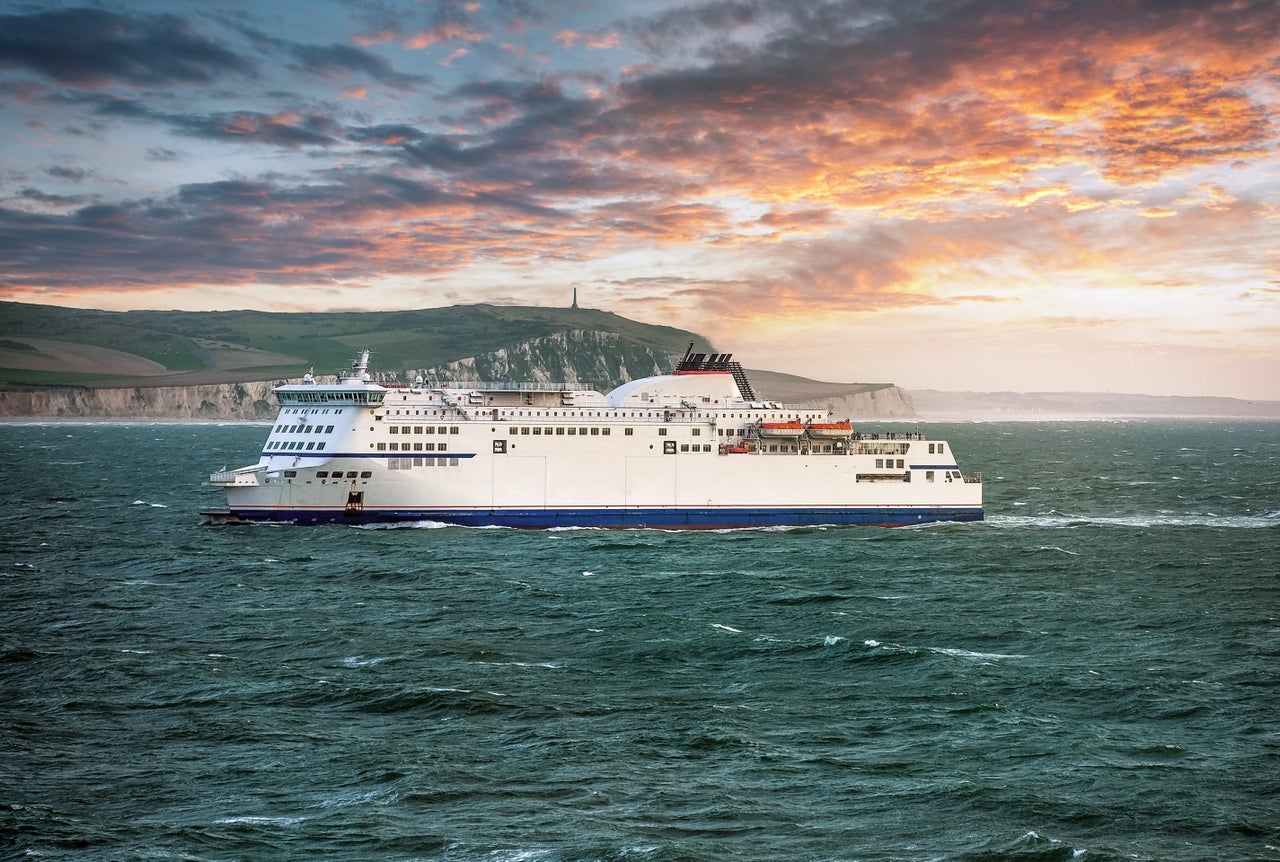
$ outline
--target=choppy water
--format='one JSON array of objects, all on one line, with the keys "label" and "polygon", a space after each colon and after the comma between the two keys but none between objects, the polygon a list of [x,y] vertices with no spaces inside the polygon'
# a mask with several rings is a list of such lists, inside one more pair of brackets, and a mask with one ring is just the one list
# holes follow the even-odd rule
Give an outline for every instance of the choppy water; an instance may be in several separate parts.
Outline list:
[{"label": "choppy water", "polygon": [[699,860],[1280,860],[1280,425],[1272,422],[961,424],[942,428],[966,470],[985,473],[988,522],[914,529],[843,528],[702,533],[201,526],[197,511],[222,503],[200,480],[217,467],[253,461],[263,426],[0,425],[0,462],[9,489],[0,527],[0,850],[11,859]]}]

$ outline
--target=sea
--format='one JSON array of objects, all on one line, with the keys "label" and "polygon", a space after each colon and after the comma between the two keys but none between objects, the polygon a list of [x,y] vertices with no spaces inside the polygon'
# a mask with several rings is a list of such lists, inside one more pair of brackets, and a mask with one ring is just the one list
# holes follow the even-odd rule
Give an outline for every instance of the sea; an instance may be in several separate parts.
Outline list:
[{"label": "sea", "polygon": [[9,422],[0,426],[0,472],[8,489],[0,517],[0,857],[45,860],[438,860],[442,862],[728,862],[732,860],[1280,860],[1280,423],[1254,420],[1061,421],[925,424],[923,430],[950,443],[964,471],[984,475],[986,521],[905,528],[844,527],[700,532],[476,529],[424,524],[395,528],[204,525],[200,511],[225,506],[208,473],[255,462],[268,427],[256,424]]}]

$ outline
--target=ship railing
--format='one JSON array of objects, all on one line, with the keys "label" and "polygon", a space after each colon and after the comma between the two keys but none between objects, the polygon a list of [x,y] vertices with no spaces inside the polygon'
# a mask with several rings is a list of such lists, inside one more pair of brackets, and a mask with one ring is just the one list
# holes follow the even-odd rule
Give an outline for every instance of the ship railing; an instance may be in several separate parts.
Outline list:
[{"label": "ship railing", "polygon": [[266,469],[267,465],[263,464],[250,465],[252,466],[238,468],[229,470],[223,469],[210,474],[208,481],[211,484],[229,483],[235,481],[240,476],[261,472]]},{"label": "ship railing", "polygon": [[982,475],[981,471],[976,473],[963,475],[963,480],[965,483],[982,484]]}]

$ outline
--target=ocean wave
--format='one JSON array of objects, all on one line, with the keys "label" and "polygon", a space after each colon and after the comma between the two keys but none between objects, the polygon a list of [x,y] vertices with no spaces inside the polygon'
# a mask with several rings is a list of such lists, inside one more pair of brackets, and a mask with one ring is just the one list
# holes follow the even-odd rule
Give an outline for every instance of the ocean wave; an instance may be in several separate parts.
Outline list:
[{"label": "ocean wave", "polygon": [[239,816],[218,819],[213,822],[218,825],[241,825],[292,826],[302,822],[306,818],[298,817]]},{"label": "ocean wave", "polygon": [[455,526],[444,522],[428,520],[411,521],[388,523],[377,523],[353,525],[356,529],[374,531],[400,530],[411,529],[437,529]]},{"label": "ocean wave", "polygon": [[1081,515],[1058,513],[1037,516],[1009,515],[988,515],[983,523],[997,528],[1045,527],[1054,528],[1095,526],[1108,527],[1203,527],[1249,529],[1264,529],[1280,527],[1280,511],[1256,515],[1220,515],[1213,513],[1174,515],[1166,514],[1115,516]]},{"label": "ocean wave", "polygon": [[[884,655],[922,656],[939,655],[955,658],[984,661],[995,661],[1028,658],[1023,654],[1011,654],[984,652],[958,648],[942,647],[918,647],[892,643],[886,644],[873,639],[863,640],[863,646],[869,650]],[[826,645],[834,645],[829,636]]]}]

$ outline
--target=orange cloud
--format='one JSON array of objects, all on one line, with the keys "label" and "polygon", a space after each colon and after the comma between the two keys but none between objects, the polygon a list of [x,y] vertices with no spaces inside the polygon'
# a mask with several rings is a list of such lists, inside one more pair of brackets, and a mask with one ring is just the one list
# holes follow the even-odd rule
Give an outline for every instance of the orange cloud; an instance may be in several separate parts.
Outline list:
[{"label": "orange cloud", "polygon": [[487,35],[470,29],[458,22],[443,22],[419,31],[404,42],[404,47],[413,50],[420,50],[444,41],[461,41],[474,43],[487,39]]}]

